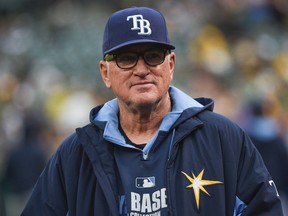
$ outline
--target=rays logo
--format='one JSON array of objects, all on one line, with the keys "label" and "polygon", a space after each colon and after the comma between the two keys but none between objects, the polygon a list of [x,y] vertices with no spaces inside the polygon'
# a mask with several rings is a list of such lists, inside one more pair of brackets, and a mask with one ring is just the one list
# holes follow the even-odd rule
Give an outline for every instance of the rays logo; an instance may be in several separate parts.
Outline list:
[{"label": "rays logo", "polygon": [[131,18],[133,21],[133,28],[132,26],[131,30],[139,30],[138,35],[151,35],[152,31],[150,27],[150,22],[148,20],[144,19],[142,15],[138,14],[140,15],[134,15],[126,17],[128,22]]},{"label": "rays logo", "polygon": [[192,176],[191,176],[186,173],[182,171],[182,174],[186,177],[190,184],[187,186],[186,187],[186,188],[195,190],[194,191],[194,192],[197,208],[198,210],[200,207],[200,193],[201,191],[210,196],[210,195],[206,189],[204,188],[207,186],[218,184],[223,184],[223,182],[211,180],[204,180],[203,178],[204,172],[204,168],[196,177],[194,173],[192,173]]},{"label": "rays logo", "polygon": [[150,188],[155,186],[155,177],[137,177],[135,180],[136,187],[139,188]]}]

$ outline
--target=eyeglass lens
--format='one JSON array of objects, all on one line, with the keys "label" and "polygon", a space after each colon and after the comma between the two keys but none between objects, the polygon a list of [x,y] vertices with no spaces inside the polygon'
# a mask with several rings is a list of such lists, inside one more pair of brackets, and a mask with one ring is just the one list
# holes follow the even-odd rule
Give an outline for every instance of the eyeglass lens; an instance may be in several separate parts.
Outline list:
[{"label": "eyeglass lens", "polygon": [[166,50],[150,50],[142,53],[126,52],[117,54],[116,57],[116,63],[120,68],[124,69],[128,69],[134,67],[137,63],[140,55],[141,56],[142,56],[146,64],[147,64],[150,66],[155,66],[163,63],[166,54]]}]

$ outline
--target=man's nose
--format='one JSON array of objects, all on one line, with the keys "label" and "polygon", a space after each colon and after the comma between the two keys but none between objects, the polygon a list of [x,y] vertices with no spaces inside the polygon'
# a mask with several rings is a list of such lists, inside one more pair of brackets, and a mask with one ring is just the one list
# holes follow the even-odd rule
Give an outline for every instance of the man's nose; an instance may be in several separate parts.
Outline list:
[{"label": "man's nose", "polygon": [[142,56],[141,57],[140,55],[137,63],[134,68],[134,74],[138,75],[139,76],[146,76],[149,72],[150,71],[148,66],[145,62]]}]

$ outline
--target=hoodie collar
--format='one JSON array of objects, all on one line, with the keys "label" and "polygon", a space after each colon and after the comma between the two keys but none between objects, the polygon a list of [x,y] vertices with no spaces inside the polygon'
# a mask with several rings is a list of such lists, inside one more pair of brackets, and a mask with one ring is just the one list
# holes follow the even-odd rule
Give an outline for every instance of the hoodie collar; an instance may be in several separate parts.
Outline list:
[{"label": "hoodie collar", "polygon": [[[201,108],[204,106],[198,102],[191,97],[175,87],[170,86],[169,91],[170,96],[172,100],[172,111],[166,114],[161,124],[158,132],[147,144],[145,148],[150,148],[158,135],[159,131],[165,131],[167,132],[179,117],[183,111],[187,109],[192,107],[197,108]],[[107,140],[112,142],[116,144],[128,147],[126,143],[124,138],[118,129],[118,112],[119,114],[118,99],[114,99],[104,104],[102,108],[98,111],[94,117],[93,116],[94,121],[106,122],[103,137]]]},{"label": "hoodie collar", "polygon": [[[173,102],[172,109],[173,110],[166,115],[168,115],[171,113],[181,113],[186,109],[193,107],[195,107],[200,108],[204,106],[190,96],[185,93],[177,88],[172,86],[170,86],[169,91],[170,96]],[[115,97],[115,99],[109,101],[105,103],[103,107],[98,111],[94,117],[95,122],[96,121],[102,121],[106,122],[111,121],[116,121],[118,124],[118,115],[119,109],[118,105],[118,101]]]}]

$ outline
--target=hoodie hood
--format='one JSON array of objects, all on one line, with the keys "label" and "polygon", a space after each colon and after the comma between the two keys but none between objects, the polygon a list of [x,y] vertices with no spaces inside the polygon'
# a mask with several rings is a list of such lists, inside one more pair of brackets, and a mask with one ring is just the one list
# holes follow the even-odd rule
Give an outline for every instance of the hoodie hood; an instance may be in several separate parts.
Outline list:
[{"label": "hoodie hood", "polygon": [[[148,142],[143,150],[144,151],[151,147],[155,140],[160,130],[165,132],[169,131],[172,126],[177,120],[177,124],[194,115],[206,109],[213,110],[213,101],[210,99],[201,98],[196,100],[191,97],[175,87],[171,86],[170,85],[169,92],[172,102],[172,108],[171,112],[167,113],[162,122],[159,129],[158,133]],[[103,105],[95,108],[91,111],[90,115],[90,119],[92,123],[100,127],[104,130],[103,137],[106,140],[115,144],[131,148],[137,148],[125,143],[125,139],[121,133],[118,128],[118,112],[119,114],[118,99],[114,99],[107,102]]]}]

